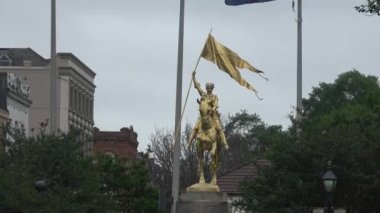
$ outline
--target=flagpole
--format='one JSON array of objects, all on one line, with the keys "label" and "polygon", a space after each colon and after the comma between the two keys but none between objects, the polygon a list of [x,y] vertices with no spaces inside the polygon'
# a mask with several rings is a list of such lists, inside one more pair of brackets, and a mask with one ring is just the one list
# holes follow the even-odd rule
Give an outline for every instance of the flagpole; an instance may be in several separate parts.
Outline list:
[{"label": "flagpole", "polygon": [[297,21],[297,103],[296,112],[297,130],[296,128],[298,140],[300,140],[301,125],[302,119],[301,111],[302,109],[302,20],[302,0],[298,0],[297,12],[298,16]]},{"label": "flagpole", "polygon": [[[187,92],[186,99],[185,97],[185,102],[182,109],[180,119],[179,123],[180,122],[181,124],[183,116],[186,108],[189,95],[189,94],[193,80],[192,78],[191,78]],[[193,72],[196,73],[196,71],[200,61],[200,59],[202,56],[202,51],[201,54],[200,54],[196,64]],[[179,135],[179,129],[177,129],[175,131],[175,136],[174,134],[175,138],[178,133]],[[209,34],[210,37],[211,34],[212,28]]]},{"label": "flagpole", "polygon": [[[193,80],[192,78],[191,78],[187,92],[186,99],[185,97],[185,102],[181,112],[180,121],[179,121],[181,124],[183,116],[186,108],[189,95],[189,94]],[[201,52],[198,59],[193,72],[196,73],[197,68],[199,64],[200,60],[202,56],[202,52]],[[176,129],[175,132],[175,138],[178,133],[179,135],[179,129]],[[212,29],[211,29],[208,37],[209,38],[210,34],[211,36]],[[207,42],[208,38],[206,41],[205,43]],[[203,46],[205,46],[204,44]],[[180,129],[180,126],[179,127]]]},{"label": "flagpole", "polygon": [[181,124],[180,120],[181,116],[182,100],[182,91],[183,59],[183,48],[184,26],[184,10],[185,0],[180,0],[179,28],[178,50],[177,69],[177,76],[176,99],[175,122],[175,131],[178,130],[178,134],[175,134],[175,140],[173,158],[173,165],[172,188],[172,196],[173,202],[171,212],[176,213],[176,205],[178,200],[179,192],[179,183],[180,161],[180,156],[181,152],[180,147],[181,133],[180,128],[181,130]]},{"label": "flagpole", "polygon": [[212,28],[211,28],[207,38],[205,42],[204,43],[203,48],[199,56],[196,64],[194,69],[194,73],[196,71],[199,64],[200,60],[202,56],[202,54],[204,47],[206,44],[208,40],[211,35],[212,31]]},{"label": "flagpole", "polygon": [[56,2],[55,0],[51,0],[51,50],[50,69],[51,83],[50,108],[50,132],[53,133],[57,130],[58,119],[57,108],[58,93],[57,92],[57,76],[56,55]]}]

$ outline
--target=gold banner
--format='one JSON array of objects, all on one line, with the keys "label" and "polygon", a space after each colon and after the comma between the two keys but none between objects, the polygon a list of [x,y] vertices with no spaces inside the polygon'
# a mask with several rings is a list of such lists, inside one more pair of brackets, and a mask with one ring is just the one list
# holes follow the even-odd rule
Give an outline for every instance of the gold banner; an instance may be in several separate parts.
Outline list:
[{"label": "gold banner", "polygon": [[241,85],[257,93],[257,92],[245,79],[241,77],[239,69],[247,69],[251,71],[259,74],[264,72],[257,69],[250,64],[246,61],[242,59],[234,52],[220,43],[215,40],[213,36],[209,35],[209,36],[202,52],[201,56],[207,60],[217,65],[219,69],[227,73]]}]

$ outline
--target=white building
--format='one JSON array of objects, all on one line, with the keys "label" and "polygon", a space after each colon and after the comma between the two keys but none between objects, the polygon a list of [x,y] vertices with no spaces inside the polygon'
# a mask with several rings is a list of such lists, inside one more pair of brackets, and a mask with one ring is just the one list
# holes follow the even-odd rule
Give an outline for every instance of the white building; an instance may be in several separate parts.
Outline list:
[{"label": "white building", "polygon": [[11,125],[9,126],[24,130],[26,135],[28,136],[29,132],[25,131],[29,129],[29,109],[32,103],[29,92],[29,86],[25,83],[25,79],[18,76],[13,73],[0,73],[0,104],[3,109],[8,112],[7,118]]},{"label": "white building", "polygon": [[[94,83],[95,73],[74,55],[70,53],[57,53],[57,65],[59,77],[58,86],[59,92],[58,103],[58,128],[65,132],[74,128],[81,130],[80,140],[85,142],[84,149],[87,154],[91,154],[93,147],[93,127],[94,123],[93,114],[93,108],[95,87]],[[37,134],[40,127],[40,123],[50,119],[50,60],[44,58],[29,48],[0,48],[0,72],[9,73],[13,73],[24,78],[26,82],[30,87],[30,97],[33,103],[30,108],[28,132],[32,135]]]}]

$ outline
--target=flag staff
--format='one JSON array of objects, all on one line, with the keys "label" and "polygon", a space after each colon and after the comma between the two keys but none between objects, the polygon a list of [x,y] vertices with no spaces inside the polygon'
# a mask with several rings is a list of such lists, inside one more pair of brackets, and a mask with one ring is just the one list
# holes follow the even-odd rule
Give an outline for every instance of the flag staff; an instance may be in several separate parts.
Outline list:
[{"label": "flag staff", "polygon": [[302,20],[302,0],[298,0],[297,11],[297,63],[297,105],[296,109],[297,133],[298,141],[300,134],[301,128],[300,124],[302,120],[301,109],[302,111]]},{"label": "flag staff", "polygon": [[[182,119],[184,114],[184,112],[186,108],[187,103],[190,91],[193,80],[194,79],[191,79],[189,85],[187,93],[185,100],[185,102],[182,108],[180,119],[180,121],[178,122],[182,123]],[[199,64],[200,60],[200,59],[202,56],[202,51],[201,54],[200,54],[196,64],[193,72],[195,73]],[[175,133],[174,136],[176,137],[177,134],[179,134],[179,129],[175,129]],[[209,35],[210,37],[212,30],[211,28]],[[180,126],[179,127],[180,129]]]},{"label": "flag staff", "polygon": [[56,131],[57,129],[58,120],[57,103],[58,99],[57,84],[57,76],[56,55],[56,2],[55,0],[51,0],[51,49],[50,70],[50,74],[51,80],[50,84],[51,86],[50,93],[51,91],[50,98],[50,132],[52,133]]},{"label": "flag staff", "polygon": [[175,133],[175,140],[173,158],[173,164],[172,187],[172,196],[173,202],[171,212],[174,213],[176,212],[176,205],[178,200],[179,192],[179,180],[180,160],[180,156],[181,152],[180,148],[181,130],[181,124],[180,120],[181,116],[182,100],[182,87],[183,65],[183,48],[184,26],[184,12],[185,0],[180,0],[179,28],[178,50],[177,69],[176,99],[175,120],[175,131],[179,130],[177,135]]}]

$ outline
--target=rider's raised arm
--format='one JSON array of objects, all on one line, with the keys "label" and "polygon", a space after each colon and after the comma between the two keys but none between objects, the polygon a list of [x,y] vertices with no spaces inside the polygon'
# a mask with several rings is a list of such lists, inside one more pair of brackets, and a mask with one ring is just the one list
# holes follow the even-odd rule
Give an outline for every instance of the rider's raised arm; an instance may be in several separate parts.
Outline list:
[{"label": "rider's raised arm", "polygon": [[200,83],[196,80],[195,76],[195,72],[193,72],[192,77],[194,83],[194,87],[197,89],[198,93],[202,96],[206,94],[202,89]]}]

